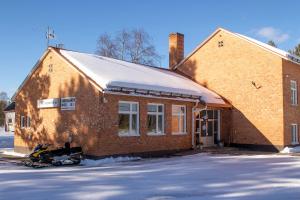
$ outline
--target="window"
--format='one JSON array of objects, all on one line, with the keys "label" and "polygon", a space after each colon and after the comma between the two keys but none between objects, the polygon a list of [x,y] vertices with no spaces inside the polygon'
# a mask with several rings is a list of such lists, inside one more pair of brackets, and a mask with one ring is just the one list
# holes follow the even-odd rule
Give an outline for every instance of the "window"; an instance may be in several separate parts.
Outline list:
[{"label": "window", "polygon": [[20,124],[21,128],[25,128],[25,116],[21,116],[20,120]]},{"label": "window", "polygon": [[12,124],[10,123],[12,123],[12,119],[10,117],[8,120],[8,123]]},{"label": "window", "polygon": [[292,105],[296,105],[298,104],[297,91],[297,82],[294,80],[292,80],[290,81],[291,85],[291,103]]},{"label": "window", "polygon": [[139,106],[137,102],[130,102],[120,101],[119,104],[119,135],[122,136],[134,136],[139,135],[139,110],[138,106]]},{"label": "window", "polygon": [[296,124],[291,124],[291,134],[292,142],[291,140],[292,144],[298,144],[298,125]]},{"label": "window", "polygon": [[185,134],[186,132],[186,107],[181,105],[172,105],[172,133],[175,134]]},{"label": "window", "polygon": [[31,125],[31,119],[28,115],[27,117],[27,127],[30,127]]},{"label": "window", "polygon": [[147,124],[148,134],[151,135],[160,135],[164,134],[164,105],[160,104],[148,104],[147,109]]}]

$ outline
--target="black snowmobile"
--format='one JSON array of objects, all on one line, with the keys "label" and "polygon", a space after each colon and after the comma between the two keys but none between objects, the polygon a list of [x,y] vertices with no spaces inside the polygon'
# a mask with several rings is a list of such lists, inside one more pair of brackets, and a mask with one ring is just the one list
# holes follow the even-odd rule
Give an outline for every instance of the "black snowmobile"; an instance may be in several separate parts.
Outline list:
[{"label": "black snowmobile", "polygon": [[64,147],[52,150],[49,150],[49,144],[39,144],[35,147],[33,151],[29,156],[29,160],[25,161],[24,160],[24,165],[30,167],[38,168],[52,166],[74,165],[76,165],[80,164],[82,157],[83,153],[81,147],[70,147],[70,143],[66,142]]}]

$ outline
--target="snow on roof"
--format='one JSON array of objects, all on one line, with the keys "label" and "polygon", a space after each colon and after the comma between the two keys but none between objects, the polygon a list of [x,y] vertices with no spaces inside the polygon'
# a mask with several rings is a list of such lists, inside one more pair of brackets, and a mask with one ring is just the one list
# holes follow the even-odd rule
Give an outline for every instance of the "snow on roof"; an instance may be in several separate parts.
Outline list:
[{"label": "snow on roof", "polygon": [[285,51],[278,48],[274,47],[270,45],[257,40],[246,36],[238,33],[232,33],[235,35],[242,38],[247,40],[266,49],[273,52],[286,59],[288,59],[297,62],[299,65],[300,63],[300,57],[297,56]]},{"label": "snow on roof", "polygon": [[175,66],[174,65],[174,69],[178,68],[180,66],[186,61],[200,48],[209,40],[220,31],[224,31],[225,32],[233,35],[249,42],[260,47],[277,55],[287,60],[289,60],[297,64],[300,64],[300,57],[297,56],[285,51],[267,44],[257,40],[241,34],[232,32],[222,28],[219,28],[216,30],[202,42],[189,54],[180,62]]},{"label": "snow on roof", "polygon": [[83,53],[61,49],[59,50],[62,55],[81,70],[101,87],[105,90],[111,87],[121,87],[155,91],[181,94],[186,95],[201,96],[201,100],[211,104],[226,104],[220,96],[204,87],[185,77],[169,70],[137,64],[92,54]]}]

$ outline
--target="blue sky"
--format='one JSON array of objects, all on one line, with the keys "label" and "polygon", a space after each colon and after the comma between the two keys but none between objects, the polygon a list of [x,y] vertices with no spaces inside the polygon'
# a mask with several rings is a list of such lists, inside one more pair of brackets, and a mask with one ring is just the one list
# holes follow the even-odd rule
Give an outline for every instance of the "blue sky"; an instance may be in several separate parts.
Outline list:
[{"label": "blue sky", "polygon": [[180,0],[118,0],[96,1],[88,0],[84,1],[58,0],[28,0],[24,1],[8,0],[1,0],[0,5],[0,91],[5,91],[11,96],[22,82],[30,70],[46,48],[45,33],[48,25],[54,29],[57,37],[52,43],[63,43],[67,49],[71,49],[86,52],[94,53],[96,49],[96,42],[99,35],[104,32],[113,33],[124,28],[144,28],[152,37],[158,52],[163,55],[162,66],[168,66],[168,33],[173,32],[180,32],[185,34],[185,54],[189,52],[218,27],[221,27],[250,36],[265,42],[271,39],[275,40],[279,47],[285,50],[292,48],[300,41],[299,10],[300,2],[289,0],[282,1],[260,0],[228,0],[224,1],[216,0]]}]

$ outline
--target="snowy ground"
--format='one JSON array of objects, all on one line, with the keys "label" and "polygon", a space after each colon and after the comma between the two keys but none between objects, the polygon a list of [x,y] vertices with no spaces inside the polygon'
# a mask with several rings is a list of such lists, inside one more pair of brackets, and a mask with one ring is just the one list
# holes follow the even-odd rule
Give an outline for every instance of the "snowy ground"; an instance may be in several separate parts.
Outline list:
[{"label": "snowy ground", "polygon": [[222,199],[273,199],[299,199],[300,193],[300,157],[295,157],[287,155],[245,155],[241,156],[221,155],[197,154],[188,156],[156,159],[146,159],[117,163],[111,163],[95,165],[89,165],[73,167],[52,168],[44,169],[31,169],[0,161],[0,199],[6,200],[15,199],[28,199],[32,200],[51,199],[87,199],[91,200],[112,199],[132,200],[139,199],[155,200],[170,199],[193,199],[197,200]]},{"label": "snowy ground", "polygon": [[4,127],[0,127],[0,148],[13,148],[13,142],[14,144],[13,140],[14,136],[13,132],[5,132],[5,131]]}]

